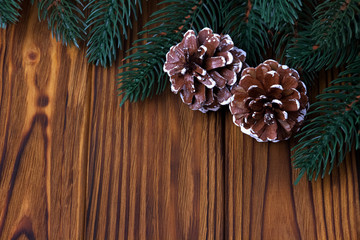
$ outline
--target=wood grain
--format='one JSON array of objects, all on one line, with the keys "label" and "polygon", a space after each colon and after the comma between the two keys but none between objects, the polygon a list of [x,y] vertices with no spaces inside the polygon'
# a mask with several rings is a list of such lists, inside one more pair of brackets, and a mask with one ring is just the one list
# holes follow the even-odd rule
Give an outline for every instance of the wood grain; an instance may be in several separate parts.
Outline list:
[{"label": "wood grain", "polygon": [[[298,186],[293,185],[298,173],[291,168],[290,149],[295,145],[295,140],[277,143],[258,143],[247,135],[243,135],[239,129],[231,123],[231,116],[227,113],[225,128],[225,173],[225,197],[226,201],[225,218],[225,239],[360,239],[360,207],[358,173],[356,163],[358,159],[355,151],[349,154],[343,164],[333,170],[332,175],[312,183],[302,179]],[[319,78],[319,86],[310,87],[311,102],[315,101],[314,96],[327,86],[329,81],[337,76],[338,70],[321,72]]]},{"label": "wood grain", "polygon": [[[172,94],[168,90],[162,95],[141,103],[127,104],[119,109],[120,100],[116,95],[115,86],[116,69],[113,67],[108,70],[95,67],[92,85],[92,105],[90,131],[90,146],[86,214],[86,239],[223,239],[223,182],[223,146],[221,116],[214,113],[206,115],[191,111],[179,102],[179,97]],[[154,3],[146,2],[144,5],[143,24],[154,9]],[[131,37],[135,37],[136,27]],[[127,45],[134,40],[130,38]]]},{"label": "wood grain", "polygon": [[[178,99],[168,93],[165,97],[158,97],[141,104],[126,105],[118,114],[114,114],[119,103],[118,99],[105,102],[106,90],[98,94],[91,126],[92,137],[90,147],[91,151],[90,155],[88,179],[86,227],[86,239],[204,239],[208,237],[222,239],[223,233],[223,166],[221,134],[217,126],[220,122],[219,118],[214,114],[207,116],[200,113],[193,113],[177,103]],[[109,109],[105,114],[101,113],[104,108]],[[110,80],[109,86],[114,87]],[[105,125],[105,129],[100,128]]]},{"label": "wood grain", "polygon": [[22,238],[33,239],[82,239],[84,223],[85,177],[86,172],[85,163],[87,155],[89,91],[87,79],[88,64],[84,58],[84,53],[72,48],[66,48],[52,39],[46,23],[38,23],[37,10],[25,3],[20,23],[0,32],[0,170],[0,239],[18,239]]},{"label": "wood grain", "polygon": [[[127,103],[119,109],[120,98],[116,96],[116,75],[125,53],[152,12],[159,8],[156,1],[143,1],[143,15],[129,34],[129,39],[124,42],[125,50],[120,52],[116,63],[110,68],[95,67],[87,64],[84,49],[66,48],[52,39],[46,23],[38,23],[37,10],[24,0],[21,22],[5,30],[0,30],[0,239],[218,239],[360,239],[360,210],[359,181],[360,152],[352,152],[341,166],[323,180],[308,182],[304,179],[296,186],[292,185],[298,173],[291,168],[290,148],[295,144],[294,140],[275,144],[262,144],[241,133],[240,129],[233,125],[230,113],[225,109],[215,113],[204,114],[190,110],[168,88],[163,95],[134,104]],[[315,96],[339,73],[335,70],[320,73],[320,84],[311,88],[311,96]]]}]

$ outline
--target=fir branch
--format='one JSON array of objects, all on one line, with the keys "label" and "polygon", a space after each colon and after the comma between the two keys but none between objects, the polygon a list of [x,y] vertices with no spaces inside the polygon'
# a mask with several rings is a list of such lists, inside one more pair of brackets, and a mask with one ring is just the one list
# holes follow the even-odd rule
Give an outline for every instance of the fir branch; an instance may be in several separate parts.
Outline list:
[{"label": "fir branch", "polygon": [[300,173],[295,183],[296,185],[306,172],[309,179],[317,179],[320,174],[323,178],[329,166],[329,175],[332,170],[338,158],[338,165],[344,160],[346,154],[350,151],[354,145],[356,150],[360,148],[360,57],[358,56],[354,62],[348,66],[346,71],[342,72],[339,76],[347,76],[345,77],[336,79],[331,82],[332,85],[324,90],[324,94],[318,96],[319,101],[312,105],[313,110],[307,115],[320,114],[308,122],[308,123],[296,137],[300,137],[299,142],[293,149],[297,149],[293,155],[295,168],[300,169]]},{"label": "fir branch", "polygon": [[[293,45],[293,40],[298,38],[298,32],[302,32],[309,28],[314,19],[313,16],[313,12],[315,11],[315,7],[316,1],[312,0],[305,0],[301,9],[297,11],[298,18],[294,24],[290,23],[282,23],[278,29],[273,30],[272,38],[272,42],[273,50],[275,54],[276,58],[280,59],[279,61],[293,67],[291,60],[286,58],[286,53]],[[318,74],[314,71],[304,71],[300,68],[297,68],[302,77],[302,81],[306,82],[308,86],[312,85],[313,81]]]},{"label": "fir branch", "polygon": [[316,45],[312,39],[311,33],[307,32],[302,32],[302,38],[297,39],[296,45],[288,49],[286,55],[288,59],[289,65],[301,68],[305,71],[318,71],[325,67],[329,69],[335,66],[338,67],[346,63],[350,62],[357,56],[360,51],[360,42],[358,39],[354,39],[349,45],[341,47],[342,48],[327,47],[324,45],[320,46]]},{"label": "fir branch", "polygon": [[215,30],[215,31],[221,27],[222,19],[225,12],[221,10],[225,7],[221,1],[213,0],[203,0],[205,1],[191,0],[186,1],[180,0],[165,0],[159,4],[168,4],[152,15],[152,19],[143,27],[149,28],[139,33],[143,38],[134,42],[134,45],[146,42],[148,43],[136,46],[129,50],[135,52],[124,59],[130,61],[120,67],[121,72],[118,76],[119,94],[123,96],[121,106],[127,100],[133,101],[142,100],[150,96],[155,92],[158,94],[164,91],[168,80],[163,71],[163,65],[165,61],[165,57],[171,46],[181,41],[184,32],[190,28],[194,28],[198,31],[204,27],[209,27]]},{"label": "fir branch", "polygon": [[307,29],[311,24],[314,19],[313,17],[313,13],[315,10],[314,0],[305,0],[301,9],[297,11],[298,19],[293,23],[285,22],[281,24],[278,28],[273,31],[272,44],[274,48],[273,49],[275,53],[276,57],[280,58],[280,62],[281,61],[285,60],[285,54],[288,49],[292,46],[292,42],[294,38],[298,38],[298,33]]},{"label": "fir branch", "polygon": [[111,0],[91,0],[86,7],[90,9],[90,14],[86,22],[87,25],[86,30],[90,29],[88,44],[87,56],[90,62],[104,66],[110,65],[116,58],[117,49],[122,49],[122,42],[124,38],[127,39],[127,32],[128,28],[132,28],[132,21],[131,17],[133,14],[136,20],[137,16],[137,8],[141,8],[141,0],[129,0],[127,1],[123,0],[119,1]]},{"label": "fir branch", "polygon": [[286,55],[291,66],[300,67],[305,71],[318,71],[324,67],[329,68],[351,62],[356,58],[360,50],[360,9],[357,1],[349,1],[337,0],[335,1],[325,1],[324,3],[317,5],[314,15],[315,19],[312,24],[308,26],[306,30],[299,32],[299,37],[294,39],[291,47],[286,51]]},{"label": "fir branch", "polygon": [[[266,47],[270,46],[270,42],[267,27],[261,16],[261,12],[259,6],[253,4],[253,2],[249,0],[250,1],[240,1],[233,4],[229,4],[226,15],[224,32],[229,33],[231,36],[236,46],[242,49],[247,52],[247,57],[246,62],[253,65],[263,61],[263,55],[266,49]],[[230,1],[233,3],[235,1]]]},{"label": "fir branch", "polygon": [[18,0],[0,0],[0,28],[6,28],[6,27],[9,23],[13,23],[17,22],[20,15],[19,11],[21,8],[19,4],[20,1]]},{"label": "fir branch", "polygon": [[311,34],[317,45],[323,45],[327,47],[333,47],[340,48],[349,44],[350,44],[353,38],[360,39],[360,8],[359,1],[343,1],[345,0],[330,1],[328,0],[323,3],[318,5],[314,14],[315,20],[312,25]]},{"label": "fir branch", "polygon": [[[47,19],[49,29],[51,29],[53,36],[58,41],[62,41],[63,44],[67,45],[72,42],[76,47],[79,47],[78,40],[83,40],[83,37],[85,34],[84,30],[85,26],[84,20],[84,15],[82,11],[82,4],[80,0],[73,1],[71,0],[39,0],[38,5],[38,11],[39,19],[43,20]],[[77,7],[81,5],[81,8]]]},{"label": "fir branch", "polygon": [[298,18],[298,11],[301,10],[302,3],[301,0],[289,0],[285,1],[281,0],[255,0],[255,5],[259,6],[259,10],[262,14],[261,13],[262,18],[268,26],[269,28],[273,28],[278,29],[285,23],[289,23],[293,25]]}]

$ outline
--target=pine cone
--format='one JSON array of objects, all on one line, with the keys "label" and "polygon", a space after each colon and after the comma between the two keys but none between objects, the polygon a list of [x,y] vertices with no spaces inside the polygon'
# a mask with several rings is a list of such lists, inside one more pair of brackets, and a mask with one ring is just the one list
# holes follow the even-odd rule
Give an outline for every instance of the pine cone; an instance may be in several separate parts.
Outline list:
[{"label": "pine cone", "polygon": [[199,110],[204,113],[209,110],[216,111],[223,105],[229,104],[231,97],[231,88],[237,81],[237,74],[242,68],[247,54],[242,50],[235,47],[229,35],[223,35],[215,34],[210,28],[203,28],[196,37],[194,31],[190,30],[185,33],[182,41],[175,46],[172,46],[166,56],[166,61],[164,65],[164,71],[167,72],[170,78],[172,92],[176,94],[179,92],[183,102],[189,105],[192,110]]},{"label": "pine cone", "polygon": [[306,87],[304,83],[299,80],[299,75],[297,71],[279,63],[273,60],[268,60],[254,68],[250,67],[243,70],[239,84],[232,89],[233,96],[229,106],[230,110],[233,115],[233,120],[236,125],[241,127],[242,132],[251,136],[260,142],[268,142],[266,141],[276,142],[288,139],[293,133],[297,132],[305,117],[308,106],[308,98],[306,95]]}]

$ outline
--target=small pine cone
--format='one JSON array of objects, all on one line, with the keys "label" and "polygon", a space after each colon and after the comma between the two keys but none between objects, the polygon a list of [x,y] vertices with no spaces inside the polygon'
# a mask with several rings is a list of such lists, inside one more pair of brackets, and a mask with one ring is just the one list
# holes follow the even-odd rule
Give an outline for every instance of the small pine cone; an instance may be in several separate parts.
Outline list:
[{"label": "small pine cone", "polygon": [[191,110],[199,110],[204,113],[209,110],[216,111],[223,105],[229,104],[231,97],[231,88],[237,81],[237,75],[243,67],[246,56],[244,51],[235,47],[229,35],[223,35],[215,34],[210,28],[203,28],[196,37],[194,31],[190,30],[185,33],[182,41],[175,46],[172,46],[166,56],[166,61],[164,65],[164,71],[167,72],[170,78],[172,92],[176,94],[179,92],[183,102],[190,106]]},{"label": "small pine cone", "polygon": [[308,98],[306,95],[306,87],[304,83],[299,80],[299,75],[297,71],[279,63],[273,60],[268,60],[254,68],[250,67],[243,70],[239,84],[232,89],[233,97],[229,106],[230,110],[233,115],[233,120],[236,125],[241,127],[242,132],[251,136],[260,142],[268,142],[266,141],[276,142],[287,139],[294,133],[298,131],[301,124],[302,124],[308,108]]}]

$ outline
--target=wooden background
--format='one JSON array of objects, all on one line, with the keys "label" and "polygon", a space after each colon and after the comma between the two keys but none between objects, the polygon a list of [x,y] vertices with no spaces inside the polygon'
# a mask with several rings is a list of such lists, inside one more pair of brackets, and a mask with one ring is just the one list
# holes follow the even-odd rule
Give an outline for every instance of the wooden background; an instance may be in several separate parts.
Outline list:
[{"label": "wooden background", "polygon": [[[225,109],[215,113],[204,114],[190,110],[170,91],[141,103],[127,104],[119,109],[120,98],[116,96],[115,78],[125,52],[119,52],[118,61],[110,69],[88,65],[84,49],[66,48],[52,39],[46,22],[38,23],[37,10],[24,2],[20,23],[0,31],[0,239],[356,239],[360,239],[359,161],[360,154],[353,152],[347,156],[346,161],[323,180],[311,183],[303,179],[298,186],[292,185],[298,173],[292,170],[289,150],[294,142],[283,142],[275,144],[259,143],[242,133],[232,122],[230,113]],[[125,43],[127,49],[135,38],[137,32],[156,8],[154,1],[146,1],[143,6],[144,14]],[[337,74],[337,70],[320,73],[320,85],[312,87],[310,91],[311,100]]]}]

